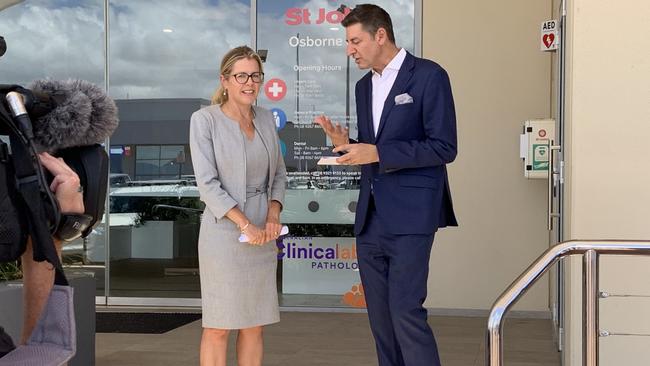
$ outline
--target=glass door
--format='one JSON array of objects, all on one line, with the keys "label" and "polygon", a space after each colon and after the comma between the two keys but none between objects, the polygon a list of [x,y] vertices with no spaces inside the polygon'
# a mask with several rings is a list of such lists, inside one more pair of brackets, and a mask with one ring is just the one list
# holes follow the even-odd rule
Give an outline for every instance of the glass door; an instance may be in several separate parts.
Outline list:
[{"label": "glass door", "polygon": [[108,237],[110,252],[108,304],[177,305],[199,305],[200,291],[198,265],[198,234],[203,206],[196,186],[189,147],[189,125],[191,114],[202,107],[210,104],[209,99],[217,87],[221,58],[229,49],[250,42],[251,16],[250,0],[198,2],[109,0],[109,35],[110,95],[115,99],[119,109],[120,125],[110,140],[111,165],[110,178],[110,228]]},{"label": "glass door", "polygon": [[[290,226],[290,235],[279,243],[279,286],[281,305],[289,306],[342,307],[363,307],[363,291],[360,285],[353,228],[360,173],[358,167],[318,166],[317,161],[323,156],[331,155],[332,146],[319,126],[314,124],[314,117],[324,114],[349,128],[352,139],[358,135],[354,94],[355,83],[369,70],[359,70],[346,55],[345,29],[339,24],[355,4],[344,1],[323,2],[286,0],[256,0],[256,48],[266,56],[265,71],[266,79],[258,101],[259,105],[271,110],[275,116],[288,174],[288,186],[282,220]],[[419,40],[420,27],[415,17],[415,8],[422,5],[417,1],[408,2],[385,0],[374,2],[391,13],[398,45],[413,53]]]}]

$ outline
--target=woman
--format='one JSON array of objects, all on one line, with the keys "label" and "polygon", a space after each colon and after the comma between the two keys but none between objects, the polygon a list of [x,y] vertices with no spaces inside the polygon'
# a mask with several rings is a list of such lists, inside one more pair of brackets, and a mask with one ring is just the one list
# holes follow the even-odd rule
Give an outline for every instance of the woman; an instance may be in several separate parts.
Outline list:
[{"label": "woman", "polygon": [[[263,347],[262,326],[280,321],[276,281],[277,249],[274,244],[279,235],[281,227],[279,219],[285,191],[286,173],[272,112],[253,105],[263,82],[262,61],[250,47],[242,46],[230,50],[221,61],[220,86],[212,100],[212,105],[196,112],[191,116],[190,145],[194,169],[201,198],[206,204],[199,235],[199,260],[202,296],[203,326],[200,354],[201,366],[226,365],[226,353],[229,330],[238,329],[237,344],[238,366],[258,366],[262,364]],[[244,233],[249,240],[243,244],[237,239]]]}]

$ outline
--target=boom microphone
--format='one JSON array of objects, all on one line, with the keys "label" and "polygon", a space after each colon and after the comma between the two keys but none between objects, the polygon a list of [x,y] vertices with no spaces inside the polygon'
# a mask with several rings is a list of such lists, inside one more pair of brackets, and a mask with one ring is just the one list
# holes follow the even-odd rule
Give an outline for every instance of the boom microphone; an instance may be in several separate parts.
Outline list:
[{"label": "boom microphone", "polygon": [[65,81],[47,80],[34,81],[30,86],[30,90],[23,94],[26,106],[32,119],[35,142],[39,150],[52,152],[69,147],[101,144],[111,135],[118,125],[117,108],[113,100],[99,87],[87,81],[70,79]]},{"label": "boom microphone", "polygon": [[[89,82],[78,80],[55,81],[51,80],[39,80],[32,83],[29,90],[18,85],[0,85],[0,96],[4,96],[13,116],[8,118],[4,105],[0,105],[0,126],[9,134],[11,150],[11,168],[8,174],[0,175],[7,178],[7,185],[22,195],[24,200],[14,205],[20,209],[34,205],[41,199],[45,220],[37,219],[45,222],[50,233],[63,240],[74,240],[80,235],[87,236],[103,214],[108,180],[108,155],[101,145],[118,126],[117,106],[102,89]],[[83,196],[85,212],[77,217],[59,211],[59,206],[48,188],[53,177],[39,164],[37,152],[47,151],[60,158],[78,175]],[[6,143],[0,143],[0,148],[6,148]],[[6,202],[1,193],[0,203]],[[6,183],[0,178],[0,185]],[[34,181],[39,185],[34,188]],[[0,225],[3,218],[0,214]]]}]

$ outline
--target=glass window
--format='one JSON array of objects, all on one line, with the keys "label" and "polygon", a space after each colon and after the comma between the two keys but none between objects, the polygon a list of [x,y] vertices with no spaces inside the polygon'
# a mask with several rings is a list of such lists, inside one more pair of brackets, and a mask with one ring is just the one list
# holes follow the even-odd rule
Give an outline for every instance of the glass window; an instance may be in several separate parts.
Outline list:
[{"label": "glass window", "polygon": [[173,145],[169,146],[136,146],[136,159],[135,172],[136,176],[145,180],[157,179],[176,178],[181,179],[183,164],[185,161],[185,146],[181,145]]},{"label": "glass window", "polygon": [[172,159],[179,160],[184,159],[184,147],[182,146],[161,146],[160,149],[161,149],[160,156],[161,159]]},{"label": "glass window", "polygon": [[[189,98],[209,98],[216,88],[218,81],[218,68],[222,57],[229,48],[251,43],[250,16],[250,1],[213,0],[209,1],[138,0],[110,0],[110,51],[111,77],[110,88],[111,96],[118,99]],[[151,110],[150,115],[156,114]]]},{"label": "glass window", "polygon": [[159,176],[159,160],[138,160],[136,163],[136,173],[138,176],[142,176],[146,175],[151,176]]},{"label": "glass window", "polygon": [[42,0],[16,1],[17,5],[10,6],[0,5],[0,35],[4,37],[7,44],[7,50],[2,59],[2,67],[0,71],[1,83],[26,85],[36,79],[48,78],[62,80],[70,78],[86,80],[104,87],[104,53],[103,0],[74,1]]},{"label": "glass window", "polygon": [[[282,259],[281,303],[287,306],[357,306],[360,292],[355,243],[352,230],[358,194],[360,171],[358,167],[329,166],[316,165],[321,156],[333,156],[331,144],[320,127],[313,123],[315,117],[324,114],[350,129],[351,139],[358,135],[354,94],[355,83],[369,70],[360,70],[346,55],[345,29],[339,24],[350,9],[341,2],[324,2],[285,0],[257,0],[257,48],[266,51],[265,80],[258,103],[274,112],[288,173],[288,186],[282,220],[290,225],[290,236],[284,239],[280,255]],[[373,2],[387,10],[392,17],[397,45],[413,53],[414,43],[414,1],[383,0]],[[315,258],[313,248],[318,248],[320,253],[333,253],[328,257]]]},{"label": "glass window", "polygon": [[[120,126],[110,139],[110,228],[100,224],[88,238],[68,244],[64,249],[64,263],[94,271],[99,295],[104,295],[104,267],[106,254],[106,231],[110,230],[110,297],[199,297],[197,245],[201,208],[189,147],[189,122],[191,113],[208,104],[217,86],[221,58],[230,48],[251,43],[251,29],[256,29],[257,50],[266,50],[265,80],[257,103],[273,111],[289,178],[282,220],[290,225],[291,235],[281,250],[280,283],[283,305],[350,306],[343,298],[358,282],[352,230],[358,192],[359,169],[352,167],[323,167],[316,164],[320,156],[329,155],[332,147],[322,131],[312,123],[315,116],[323,113],[349,127],[353,138],[357,136],[354,84],[366,71],[358,70],[345,54],[345,31],[339,24],[346,10],[340,2],[297,0],[255,0],[257,24],[251,24],[251,0],[216,0],[188,2],[165,0],[89,0],[85,1],[27,0],[0,10],[0,35],[6,39],[8,50],[1,60],[0,83],[26,84],[35,79],[84,79],[104,87],[105,62],[109,62],[109,95],[115,99],[119,110]],[[392,16],[398,45],[414,51],[414,1],[377,0]],[[318,269],[317,260],[299,257],[309,245],[331,250],[346,250],[349,255],[334,268]],[[104,1],[108,4],[110,29],[104,22]],[[105,30],[109,33],[110,48],[104,46]]]},{"label": "glass window", "polygon": [[[54,80],[81,79],[89,81],[104,89],[104,51],[103,0],[74,1],[46,0],[32,0],[28,1],[0,1],[0,36],[4,36],[7,46],[6,52],[0,59],[0,84],[18,84],[27,87],[34,80],[50,78]],[[104,296],[104,224],[99,224],[87,238],[63,244],[62,260],[65,267],[77,269],[96,278],[96,295]]]},{"label": "glass window", "polygon": [[127,175],[133,179],[129,184],[111,188],[111,296],[146,298],[150,297],[195,298],[200,297],[197,245],[201,210],[204,204],[199,200],[189,150],[189,123],[191,114],[207,104],[218,85],[219,68],[222,56],[231,48],[251,42],[250,1],[212,0],[208,1],[138,0],[110,0],[110,95],[116,99],[120,113],[120,126],[111,139],[111,175]]},{"label": "glass window", "polygon": [[155,159],[156,160],[160,158],[160,154],[161,148],[160,146],[137,146],[136,148],[137,160]]}]

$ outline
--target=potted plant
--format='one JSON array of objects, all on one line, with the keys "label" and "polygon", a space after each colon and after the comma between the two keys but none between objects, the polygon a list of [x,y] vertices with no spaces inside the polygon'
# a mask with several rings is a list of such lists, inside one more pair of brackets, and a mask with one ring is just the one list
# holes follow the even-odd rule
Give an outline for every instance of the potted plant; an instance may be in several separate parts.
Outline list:
[{"label": "potted plant", "polygon": [[13,261],[15,262],[0,263],[0,282],[9,281],[13,281],[18,280],[22,278],[22,272],[20,267],[17,261]]}]

